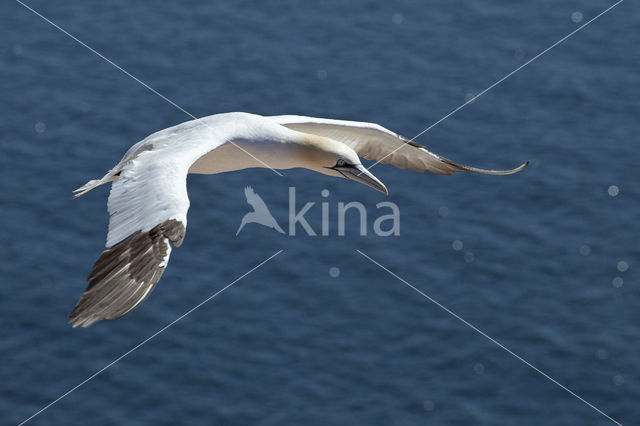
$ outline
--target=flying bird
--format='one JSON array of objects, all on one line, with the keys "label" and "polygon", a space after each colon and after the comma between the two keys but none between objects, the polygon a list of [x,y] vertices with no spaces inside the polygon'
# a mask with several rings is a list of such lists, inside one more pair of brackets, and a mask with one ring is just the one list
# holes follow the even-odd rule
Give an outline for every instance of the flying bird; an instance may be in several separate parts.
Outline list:
[{"label": "flying bird", "polygon": [[246,223],[257,223],[270,228],[274,229],[283,235],[285,233],[271,214],[268,208],[261,197],[249,186],[246,187],[244,192],[248,203],[253,207],[254,211],[245,214],[237,231],[236,236],[238,235]]},{"label": "flying bird", "polygon": [[493,175],[508,175],[522,170],[527,163],[510,170],[485,170],[462,165],[430,152],[423,146],[376,124],[298,116],[265,117],[247,113],[235,112],[215,115],[186,122],[154,133],[130,148],[119,163],[100,179],[92,180],[74,191],[76,198],[103,184],[112,182],[108,203],[109,221],[106,248],[94,265],[88,280],[88,287],[69,316],[71,325],[86,327],[104,319],[120,318],[138,307],[149,295],[161,277],[167,265],[172,246],[179,247],[185,236],[189,203],[186,186],[187,173],[214,174],[256,167],[279,169],[304,168],[327,175],[357,181],[388,195],[386,186],[361,164],[360,157],[422,172],[428,170],[436,174],[449,175],[455,172],[470,172]]}]

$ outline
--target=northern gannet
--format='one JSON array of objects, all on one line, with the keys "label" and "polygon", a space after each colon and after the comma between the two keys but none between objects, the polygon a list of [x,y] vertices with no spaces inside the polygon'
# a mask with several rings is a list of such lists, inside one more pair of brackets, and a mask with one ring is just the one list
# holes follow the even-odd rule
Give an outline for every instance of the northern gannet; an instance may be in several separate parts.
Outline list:
[{"label": "northern gannet", "polygon": [[306,168],[326,175],[351,179],[388,194],[386,187],[361,164],[360,157],[422,172],[426,170],[446,176],[457,171],[497,175],[513,174],[524,168],[527,162],[511,170],[485,170],[461,165],[431,152],[421,145],[373,123],[347,121],[288,115],[267,117],[246,113],[236,112],[215,115],[186,122],[154,133],[131,147],[119,163],[100,179],[92,180],[74,191],[76,198],[105,183],[112,182],[108,203],[109,221],[106,249],[96,262],[88,279],[88,287],[69,316],[71,325],[87,327],[103,319],[115,319],[128,314],[145,300],[158,282],[168,263],[172,245],[179,248],[185,236],[189,203],[186,186],[187,173],[213,174],[255,167],[269,167],[275,169]]}]

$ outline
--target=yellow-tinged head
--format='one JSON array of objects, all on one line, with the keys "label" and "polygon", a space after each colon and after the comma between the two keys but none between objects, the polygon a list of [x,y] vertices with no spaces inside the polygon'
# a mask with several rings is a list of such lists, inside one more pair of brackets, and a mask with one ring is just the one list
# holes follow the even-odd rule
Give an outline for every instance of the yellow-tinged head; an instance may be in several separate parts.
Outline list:
[{"label": "yellow-tinged head", "polygon": [[361,163],[360,158],[356,152],[347,145],[332,139],[314,135],[304,134],[298,144],[298,155],[303,167],[327,175],[345,178],[356,181],[369,186],[388,195],[388,191],[383,183],[367,170]]}]

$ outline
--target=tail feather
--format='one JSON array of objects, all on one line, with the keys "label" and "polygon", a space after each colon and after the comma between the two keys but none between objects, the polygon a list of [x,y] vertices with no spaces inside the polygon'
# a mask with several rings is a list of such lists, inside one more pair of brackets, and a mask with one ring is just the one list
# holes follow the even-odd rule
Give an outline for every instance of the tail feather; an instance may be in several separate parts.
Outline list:
[{"label": "tail feather", "polygon": [[83,195],[97,187],[106,183],[116,180],[118,176],[111,175],[107,175],[100,179],[91,180],[82,186],[78,188],[73,191],[74,194],[72,198],[74,199],[79,197]]}]

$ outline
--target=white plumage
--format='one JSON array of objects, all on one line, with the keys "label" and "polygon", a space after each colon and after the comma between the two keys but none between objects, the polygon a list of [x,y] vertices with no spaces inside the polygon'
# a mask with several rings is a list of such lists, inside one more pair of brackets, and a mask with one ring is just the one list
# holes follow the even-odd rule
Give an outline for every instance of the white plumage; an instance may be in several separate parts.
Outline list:
[{"label": "white plumage", "polygon": [[327,175],[351,179],[387,193],[386,187],[361,164],[360,157],[419,171],[429,170],[441,174],[451,174],[456,171],[489,174],[510,174],[521,170],[527,163],[510,170],[484,170],[461,165],[432,153],[420,145],[376,124],[296,116],[264,117],[246,113],[226,113],[191,121],[154,133],[130,148],[120,162],[101,179],[91,181],[75,191],[77,198],[103,183],[113,182],[108,201],[110,220],[105,250],[94,266],[87,289],[70,316],[72,325],[88,326],[102,319],[118,318],[130,312],[146,298],[160,278],[168,262],[172,244],[178,247],[182,242],[186,228],[189,203],[186,186],[187,173],[213,174],[253,167],[269,167],[275,169],[302,167]]}]

